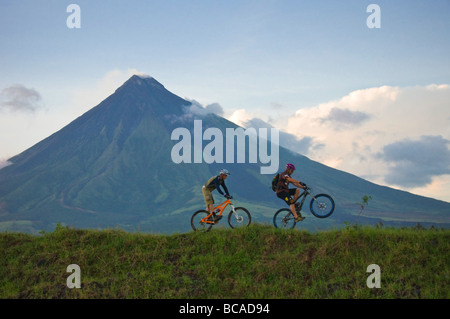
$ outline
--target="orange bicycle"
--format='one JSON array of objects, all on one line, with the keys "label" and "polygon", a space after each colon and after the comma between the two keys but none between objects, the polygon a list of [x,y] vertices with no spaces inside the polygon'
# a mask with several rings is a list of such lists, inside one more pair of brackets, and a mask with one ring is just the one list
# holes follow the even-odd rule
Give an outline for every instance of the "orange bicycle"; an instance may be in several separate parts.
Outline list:
[{"label": "orange bicycle", "polygon": [[194,231],[199,231],[206,232],[210,230],[213,225],[217,224],[222,217],[223,213],[228,206],[230,206],[231,210],[228,216],[228,223],[231,228],[245,227],[251,224],[251,216],[249,212],[246,208],[240,207],[234,207],[231,203],[230,198],[225,201],[219,205],[213,208],[213,212],[209,212],[205,210],[199,210],[194,213],[191,218],[191,225]]}]

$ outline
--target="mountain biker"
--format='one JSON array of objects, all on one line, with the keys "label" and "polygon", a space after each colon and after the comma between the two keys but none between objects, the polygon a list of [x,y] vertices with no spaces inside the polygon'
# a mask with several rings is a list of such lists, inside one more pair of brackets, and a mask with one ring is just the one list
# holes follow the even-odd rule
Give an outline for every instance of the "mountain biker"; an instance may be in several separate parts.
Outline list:
[{"label": "mountain biker", "polygon": [[[287,164],[284,172],[280,173],[276,193],[278,197],[286,202],[290,207],[291,211],[293,214],[296,222],[301,221],[305,219],[305,217],[302,217],[299,211],[297,215],[297,209],[298,207],[296,201],[298,199],[300,192],[299,188],[305,189],[305,184],[292,178],[291,176],[295,170],[295,166],[292,164]],[[298,188],[289,188],[290,183]]]},{"label": "mountain biker", "polygon": [[[230,173],[227,169],[222,169],[219,175],[211,177],[207,182],[203,185],[202,190],[206,205],[206,210],[211,213],[213,210],[214,198],[213,200],[212,192],[216,189],[220,194],[229,199],[233,198],[229,193],[227,188],[225,184],[225,180]],[[221,185],[225,193],[225,195],[223,192],[220,188]]]}]

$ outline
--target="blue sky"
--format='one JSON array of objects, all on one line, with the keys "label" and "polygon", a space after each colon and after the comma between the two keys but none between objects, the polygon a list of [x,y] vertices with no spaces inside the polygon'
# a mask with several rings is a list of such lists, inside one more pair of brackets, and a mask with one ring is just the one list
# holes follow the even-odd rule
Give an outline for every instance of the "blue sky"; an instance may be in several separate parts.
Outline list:
[{"label": "blue sky", "polygon": [[[450,81],[450,0],[418,1],[375,1],[351,0],[345,1],[257,0],[224,1],[202,0],[61,1],[1,0],[0,6],[0,161],[5,160],[51,134],[107,97],[134,72],[142,72],[153,76],[169,90],[182,97],[196,100],[203,105],[218,103],[222,106],[225,116],[238,122],[258,117],[295,135],[300,140],[307,138],[313,142],[303,152],[312,158],[383,184],[421,193],[450,201],[450,179],[448,149],[450,119],[448,93]],[[403,184],[395,185],[395,175],[387,175],[401,163],[390,161],[396,145],[401,145],[403,150],[408,141],[413,145],[424,143],[437,143],[441,169],[429,176],[428,182]],[[331,125],[318,130],[294,119],[303,114],[321,119],[331,114],[363,114],[369,120],[360,125],[330,129]],[[408,121],[412,125],[387,126],[389,109],[385,109],[383,115],[375,116],[367,106],[387,96],[395,96],[390,107],[395,115],[409,113],[404,105],[414,103],[418,104]],[[73,2],[81,7],[81,29],[68,29],[66,7]],[[381,29],[367,28],[367,5],[378,4],[381,10]],[[421,131],[430,99],[434,113],[440,114],[440,119],[429,118],[437,124]],[[339,153],[325,142],[336,136],[349,142],[339,147],[347,152]],[[360,137],[368,135],[371,120],[370,131],[383,131],[386,137],[375,144],[369,139],[365,140]],[[356,140],[362,162],[348,164],[348,157],[354,158]],[[363,99],[350,108],[347,102],[350,97]],[[396,171],[407,171],[409,164]],[[302,125],[310,131],[301,130],[297,125]]]}]

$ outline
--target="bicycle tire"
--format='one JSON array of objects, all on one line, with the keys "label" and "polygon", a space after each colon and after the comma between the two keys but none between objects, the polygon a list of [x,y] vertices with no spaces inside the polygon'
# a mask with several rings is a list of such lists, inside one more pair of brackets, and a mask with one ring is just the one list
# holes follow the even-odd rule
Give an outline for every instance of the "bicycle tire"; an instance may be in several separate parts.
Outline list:
[{"label": "bicycle tire", "polygon": [[313,198],[310,203],[310,210],[313,215],[318,218],[325,218],[329,217],[334,211],[335,207],[334,199],[333,201],[332,197],[326,194],[319,194],[314,196],[315,198],[316,199]]},{"label": "bicycle tire", "polygon": [[207,232],[212,228],[213,224],[212,224],[201,222],[201,220],[210,214],[210,213],[205,210],[198,210],[192,215],[191,220],[191,227],[192,227],[194,231]]},{"label": "bicycle tire", "polygon": [[247,209],[242,207],[238,207],[234,209],[242,219],[238,220],[237,218],[232,218],[235,217],[232,210],[231,210],[228,216],[228,223],[232,229],[233,228],[246,227],[250,225],[251,223],[251,215]]},{"label": "bicycle tire", "polygon": [[274,215],[273,219],[273,223],[275,228],[284,229],[292,229],[296,226],[296,222],[294,216],[291,211],[291,210],[286,208],[282,208],[277,211]]}]

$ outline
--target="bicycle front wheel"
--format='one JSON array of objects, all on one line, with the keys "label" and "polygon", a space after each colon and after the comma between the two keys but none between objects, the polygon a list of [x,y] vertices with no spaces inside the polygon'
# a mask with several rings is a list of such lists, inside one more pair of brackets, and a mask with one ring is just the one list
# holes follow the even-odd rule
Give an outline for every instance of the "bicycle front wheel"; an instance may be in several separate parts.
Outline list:
[{"label": "bicycle front wheel", "polygon": [[290,229],[294,228],[296,224],[294,216],[291,211],[290,209],[284,208],[279,210],[275,213],[275,214],[273,218],[273,223],[275,227],[275,228],[286,229]]},{"label": "bicycle front wheel", "polygon": [[249,212],[246,208],[240,207],[238,207],[234,209],[234,213],[232,209],[228,216],[228,222],[231,228],[236,228],[249,226],[251,222],[251,216]]},{"label": "bicycle front wheel", "polygon": [[331,196],[330,196],[326,194],[320,194],[313,197],[316,197],[312,199],[310,205],[310,210],[312,214],[318,218],[324,218],[328,217],[333,213],[335,206],[334,201]]},{"label": "bicycle front wheel", "polygon": [[214,223],[209,223],[205,220],[206,218],[210,213],[205,210],[199,210],[194,213],[191,218],[191,225],[194,231],[208,232],[211,228],[213,224]]}]

